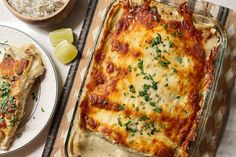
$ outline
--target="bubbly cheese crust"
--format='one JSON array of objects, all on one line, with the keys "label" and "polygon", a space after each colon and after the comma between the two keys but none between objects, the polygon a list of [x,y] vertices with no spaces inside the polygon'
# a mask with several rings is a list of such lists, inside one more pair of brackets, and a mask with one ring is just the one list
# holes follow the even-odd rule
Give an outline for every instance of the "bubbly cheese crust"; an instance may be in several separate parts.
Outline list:
[{"label": "bubbly cheese crust", "polygon": [[115,5],[110,11],[98,46],[95,52],[89,77],[87,80],[86,89],[83,93],[79,108],[78,123],[78,130],[94,132],[98,135],[114,143],[148,156],[166,157],[187,156],[189,151],[187,151],[190,141],[194,139],[197,125],[198,114],[204,102],[206,93],[210,85],[213,78],[213,61],[218,47],[219,41],[218,34],[212,26],[205,27],[194,20],[192,12],[188,10],[186,4],[181,5],[178,9],[153,1],[145,1],[140,5],[131,6],[126,0]]},{"label": "bubbly cheese crust", "polygon": [[24,113],[25,104],[30,90],[37,77],[38,77],[44,73],[44,66],[38,51],[35,46],[30,44],[31,45],[25,45],[19,48],[20,49],[13,47],[1,48],[0,75],[0,149],[4,150],[8,149],[14,135],[22,117],[23,117]]}]

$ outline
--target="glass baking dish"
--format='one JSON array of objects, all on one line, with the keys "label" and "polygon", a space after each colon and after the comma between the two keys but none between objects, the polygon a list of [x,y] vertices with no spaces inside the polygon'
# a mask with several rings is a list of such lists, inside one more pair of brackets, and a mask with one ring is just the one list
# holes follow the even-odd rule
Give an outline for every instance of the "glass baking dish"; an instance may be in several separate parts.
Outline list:
[{"label": "glass baking dish", "polygon": [[[203,106],[199,112],[200,121],[199,122],[197,128],[197,135],[195,139],[190,145],[189,150],[190,156],[194,157],[198,157],[199,156],[198,151],[200,143],[203,138],[203,132],[206,128],[206,124],[210,113],[210,110],[213,104],[213,100],[214,100],[220,74],[224,58],[224,54],[226,50],[227,44],[227,35],[225,31],[221,25],[216,18],[213,17],[210,13],[207,8],[207,2],[197,1],[192,1],[188,3],[188,7],[194,12],[194,16],[198,18],[194,19],[200,20],[203,23],[207,24],[213,22],[215,23],[215,27],[218,32],[219,32],[220,36],[220,45],[217,52],[214,62],[215,69],[214,70],[214,77],[210,88],[208,92]],[[85,87],[86,81],[88,78],[89,71],[92,66],[91,65],[94,55],[92,54],[88,67],[86,70],[84,79],[83,79],[77,102],[75,106],[74,112],[73,115],[68,132],[67,137],[65,144],[65,151],[67,156],[69,156],[69,140],[74,136],[72,131],[76,120],[76,115],[78,115],[77,111],[81,96],[83,91]],[[108,15],[109,10],[120,0],[114,0],[107,8],[107,10],[103,21],[101,21],[100,29],[93,51],[94,52],[97,47],[99,42],[102,35],[102,31],[104,27],[107,15],[108,17]],[[178,7],[178,6],[183,3],[169,2],[163,1],[159,3],[163,3],[171,6]]]}]

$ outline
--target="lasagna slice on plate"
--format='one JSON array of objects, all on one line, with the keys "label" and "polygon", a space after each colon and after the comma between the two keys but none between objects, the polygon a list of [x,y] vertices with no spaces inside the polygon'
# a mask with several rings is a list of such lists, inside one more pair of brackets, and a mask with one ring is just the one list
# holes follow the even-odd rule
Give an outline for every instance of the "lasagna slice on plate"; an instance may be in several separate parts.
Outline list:
[{"label": "lasagna slice on plate", "polygon": [[28,44],[30,45],[24,45],[19,48],[11,47],[1,47],[0,70],[0,149],[4,150],[8,149],[11,141],[24,114],[24,110],[27,98],[31,88],[38,77],[44,73],[44,66],[40,55],[37,49],[34,45]]}]

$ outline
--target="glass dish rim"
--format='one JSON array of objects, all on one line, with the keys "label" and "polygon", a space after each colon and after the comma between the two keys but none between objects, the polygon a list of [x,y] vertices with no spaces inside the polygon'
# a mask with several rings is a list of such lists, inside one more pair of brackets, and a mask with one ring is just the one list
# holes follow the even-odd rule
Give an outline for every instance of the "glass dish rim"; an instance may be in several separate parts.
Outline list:
[{"label": "glass dish rim", "polygon": [[[197,135],[196,139],[192,142],[190,142],[188,152],[190,156],[195,157],[201,141],[203,135],[202,133],[206,126],[207,119],[209,115],[211,107],[212,107],[213,101],[217,87],[221,72],[224,59],[224,55],[228,44],[228,41],[226,32],[223,27],[216,18],[213,17],[210,13],[208,9],[203,5],[207,4],[211,2],[205,2],[198,0],[195,1],[190,1],[190,4],[195,2],[194,8],[188,7],[193,11],[193,13],[200,15],[202,15],[206,17],[216,21],[216,25],[215,26],[220,34],[221,40],[217,53],[219,56],[218,63],[216,60],[214,71],[214,77],[209,90],[203,104],[203,106],[199,111],[201,115],[197,115],[202,118],[201,120],[197,125],[197,130],[196,128]],[[121,0],[112,0],[108,6],[107,5],[103,20],[101,22],[96,40],[93,47],[92,54],[88,62],[89,62],[82,82],[79,92],[78,98],[75,106],[70,124],[67,135],[66,140],[64,144],[64,148],[66,156],[69,156],[68,150],[70,138],[71,137],[72,129],[76,120],[75,119],[76,114],[77,116],[77,111],[82,93],[85,87],[85,85],[94,56],[94,54],[102,36],[103,29],[106,23],[108,15],[109,12],[112,7],[113,6]],[[158,3],[162,3],[173,7],[177,7],[183,3],[175,3],[164,1],[159,1],[157,0]],[[205,12],[201,12],[192,10],[193,9],[197,9],[199,8],[195,8],[197,6],[196,4],[201,4],[204,9]]]}]

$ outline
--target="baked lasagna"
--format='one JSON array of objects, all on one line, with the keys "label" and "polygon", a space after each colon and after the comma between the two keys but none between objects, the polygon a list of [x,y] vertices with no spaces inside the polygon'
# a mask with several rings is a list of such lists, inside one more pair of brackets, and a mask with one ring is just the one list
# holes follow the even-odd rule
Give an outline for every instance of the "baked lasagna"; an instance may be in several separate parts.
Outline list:
[{"label": "baked lasagna", "polygon": [[82,93],[69,142],[69,155],[73,156],[92,157],[121,157],[151,156],[160,157],[184,157],[188,156],[188,149],[190,142],[196,137],[196,129],[198,124],[199,114],[204,104],[206,96],[214,76],[214,60],[220,41],[219,34],[214,27],[214,22],[206,24],[195,14],[188,8],[186,3],[182,4],[178,8],[151,0],[147,1],[134,1],[123,0],[115,3],[109,11],[102,30],[93,58],[86,81],[86,85]]},{"label": "baked lasagna", "polygon": [[0,61],[0,149],[4,150],[8,149],[11,141],[24,114],[24,110],[26,101],[30,90],[33,84],[38,77],[44,73],[44,66],[40,55],[38,51],[35,46],[30,44],[31,45],[23,45],[22,47],[18,48],[10,46],[5,46],[0,49],[1,54]]}]

